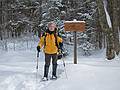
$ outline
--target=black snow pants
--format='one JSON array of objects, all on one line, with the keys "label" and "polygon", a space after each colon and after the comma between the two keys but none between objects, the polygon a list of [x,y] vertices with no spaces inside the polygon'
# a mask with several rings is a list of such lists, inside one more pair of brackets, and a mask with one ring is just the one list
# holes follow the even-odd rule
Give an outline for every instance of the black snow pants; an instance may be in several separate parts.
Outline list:
[{"label": "black snow pants", "polygon": [[44,72],[44,77],[48,77],[49,68],[51,61],[51,57],[52,59],[52,75],[55,76],[56,76],[57,62],[57,53],[53,54],[46,54],[45,52],[45,59]]}]

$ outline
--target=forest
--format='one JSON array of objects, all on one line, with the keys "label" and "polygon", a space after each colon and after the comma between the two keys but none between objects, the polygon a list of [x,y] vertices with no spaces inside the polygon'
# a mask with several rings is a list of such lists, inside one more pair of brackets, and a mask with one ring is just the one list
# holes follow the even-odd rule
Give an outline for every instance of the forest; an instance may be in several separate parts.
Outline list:
[{"label": "forest", "polygon": [[68,44],[73,45],[73,32],[65,32],[64,29],[64,21],[71,21],[75,19],[79,21],[85,21],[86,23],[86,29],[83,33],[79,32],[77,34],[77,39],[78,47],[82,48],[86,53],[87,51],[86,55],[91,54],[90,52],[97,50],[106,49],[106,57],[109,61],[110,60],[114,59],[120,52],[120,4],[120,0],[0,0],[0,50],[8,50],[8,43],[13,41],[14,45],[14,51],[16,42],[22,41],[26,41],[28,45],[28,41],[31,40],[35,41],[37,36],[39,38],[43,32],[45,32],[46,27],[48,22],[53,21],[55,21],[58,27],[58,33],[63,37],[64,41],[64,43]]}]

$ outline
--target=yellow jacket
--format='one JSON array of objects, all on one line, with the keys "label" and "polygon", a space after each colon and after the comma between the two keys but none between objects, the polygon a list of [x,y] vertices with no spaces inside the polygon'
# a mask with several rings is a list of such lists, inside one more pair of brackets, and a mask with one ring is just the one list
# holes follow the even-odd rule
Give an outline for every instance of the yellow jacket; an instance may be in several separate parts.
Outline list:
[{"label": "yellow jacket", "polygon": [[[56,46],[56,43],[55,43],[55,37],[54,34],[49,34],[49,33],[46,33],[46,36],[43,36],[40,39],[38,46],[40,46],[41,49],[44,46],[44,52],[48,54],[54,54],[58,52],[58,47]],[[62,43],[62,38],[60,38],[59,36],[57,36],[57,42],[59,46],[59,42],[61,42]],[[46,41],[44,42],[44,40]],[[45,45],[45,46],[44,45]]]}]

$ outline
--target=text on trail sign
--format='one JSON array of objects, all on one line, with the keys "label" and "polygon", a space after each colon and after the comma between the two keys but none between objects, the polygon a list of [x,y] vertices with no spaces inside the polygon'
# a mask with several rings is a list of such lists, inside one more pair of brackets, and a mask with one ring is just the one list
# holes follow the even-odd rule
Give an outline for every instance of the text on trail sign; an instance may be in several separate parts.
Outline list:
[{"label": "text on trail sign", "polygon": [[65,31],[76,31],[81,32],[85,31],[85,21],[65,21],[64,23],[64,27]]}]

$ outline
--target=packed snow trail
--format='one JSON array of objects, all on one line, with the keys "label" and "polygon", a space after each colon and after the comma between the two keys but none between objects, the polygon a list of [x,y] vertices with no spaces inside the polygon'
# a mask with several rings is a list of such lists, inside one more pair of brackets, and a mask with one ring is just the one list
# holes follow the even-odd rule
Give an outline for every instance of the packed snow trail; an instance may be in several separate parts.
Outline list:
[{"label": "packed snow trail", "polygon": [[[37,73],[38,75],[36,79],[36,51],[11,51],[9,52],[5,52],[2,54],[1,52],[0,59],[0,90],[120,90],[120,85],[119,87],[120,79],[120,58],[118,57],[117,59],[109,61],[105,60],[104,55],[105,55],[103,52],[95,53],[99,55],[87,56],[89,57],[82,56],[78,56],[78,64],[73,64],[73,58],[72,54],[65,59],[66,67],[64,68],[62,60],[59,60],[58,63],[58,70],[57,75],[58,73],[58,79],[54,81],[50,80],[46,82],[40,82],[41,79],[43,75],[44,55],[43,53],[40,53],[39,62],[39,68]],[[52,69],[50,66],[49,79],[51,76]],[[66,72],[65,74],[65,70],[66,68]],[[66,76],[67,73],[67,78]]]},{"label": "packed snow trail", "polygon": [[[53,82],[52,80],[45,82],[40,82],[43,75],[42,76],[43,72],[44,59],[44,55],[41,53],[40,52],[39,62],[39,68],[37,72],[36,69],[36,52],[30,51],[24,51],[16,52],[12,51],[14,52],[6,52],[0,56],[1,60],[0,61],[0,89],[3,90],[39,90],[43,88],[44,87],[45,87],[52,82]],[[58,77],[60,77],[59,75],[62,74],[63,70],[61,65],[58,65],[58,74],[59,74]],[[51,75],[51,71],[50,69],[50,73]],[[37,78],[36,76],[37,74]],[[51,67],[50,68],[51,70]],[[50,75],[49,76],[50,78]]]},{"label": "packed snow trail", "polygon": [[62,77],[61,75],[61,78],[54,83],[52,83],[49,87],[45,87],[44,89],[41,90],[119,90],[120,88],[120,84],[119,86],[120,80],[120,61],[110,62],[101,62],[103,61],[99,62],[94,62],[96,61],[90,62],[89,61],[85,62],[83,61],[76,65],[71,64],[67,65],[67,69],[68,79],[63,78],[64,76]]}]

